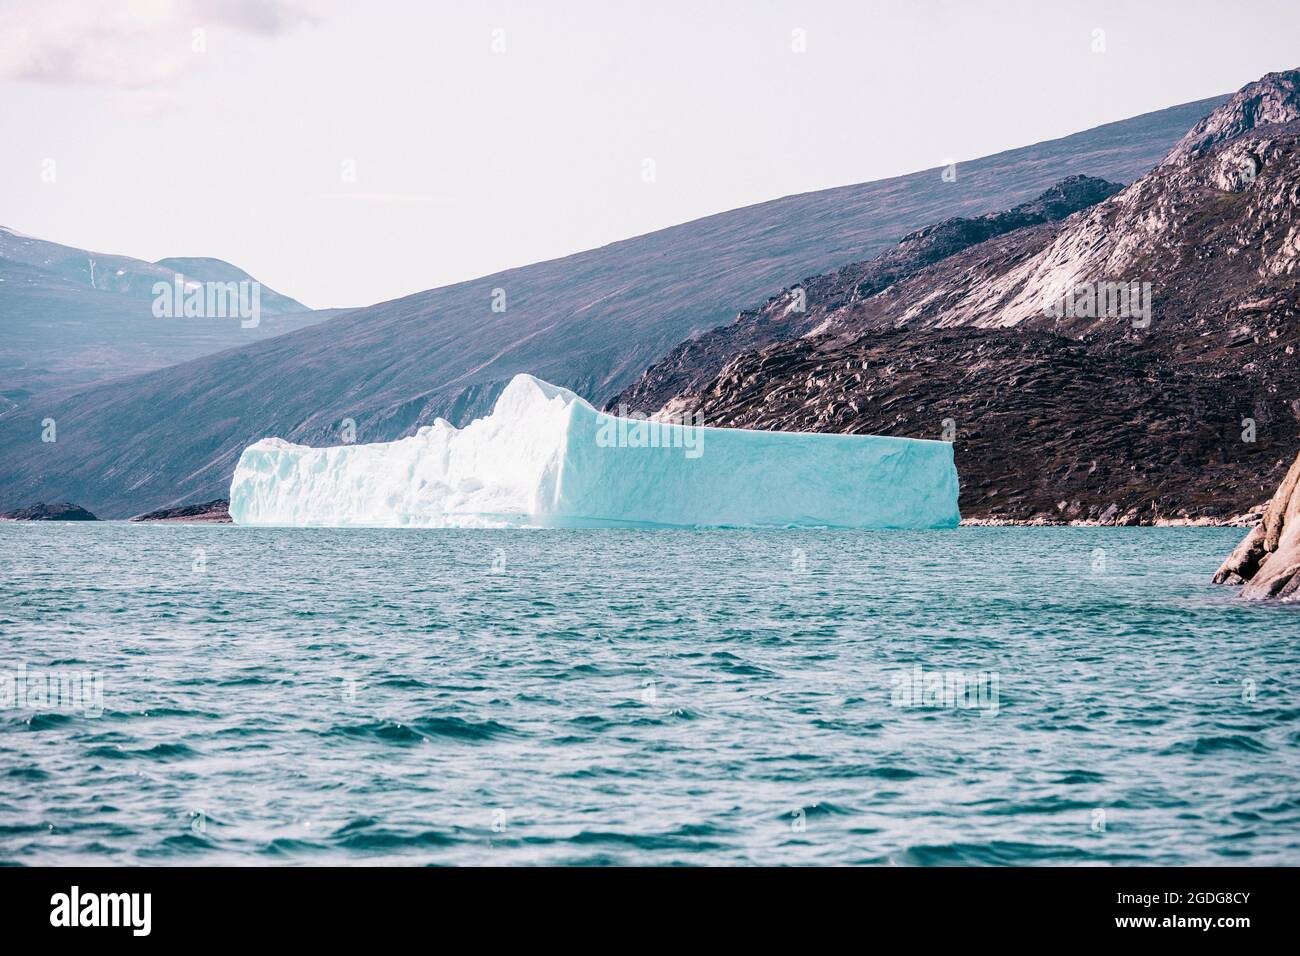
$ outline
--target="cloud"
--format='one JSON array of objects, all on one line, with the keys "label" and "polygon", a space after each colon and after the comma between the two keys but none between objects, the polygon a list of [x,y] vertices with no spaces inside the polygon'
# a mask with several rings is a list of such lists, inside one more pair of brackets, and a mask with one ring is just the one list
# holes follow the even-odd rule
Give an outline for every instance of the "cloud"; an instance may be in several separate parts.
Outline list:
[{"label": "cloud", "polygon": [[12,0],[0,6],[0,78],[58,85],[92,86],[134,90],[157,86],[181,74],[196,61],[196,31],[227,30],[262,36],[276,36],[317,20],[304,0],[120,0],[110,3],[89,3],[84,0]]}]

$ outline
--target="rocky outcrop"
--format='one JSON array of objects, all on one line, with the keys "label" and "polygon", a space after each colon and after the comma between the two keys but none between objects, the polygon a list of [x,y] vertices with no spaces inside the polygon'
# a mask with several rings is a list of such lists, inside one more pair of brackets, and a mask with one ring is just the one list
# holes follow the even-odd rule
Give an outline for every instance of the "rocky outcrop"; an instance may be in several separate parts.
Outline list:
[{"label": "rocky outcrop", "polygon": [[1269,74],[1239,91],[1212,113],[1193,127],[1171,151],[1164,164],[1182,163],[1202,155],[1218,143],[1239,137],[1259,126],[1285,124],[1300,118],[1300,74],[1296,70]]},{"label": "rocky outcrop", "polygon": [[143,522],[232,523],[228,508],[229,504],[228,499],[222,498],[203,503],[161,509],[134,516],[128,520],[135,522]]},{"label": "rocky outcrop", "polygon": [[48,504],[41,502],[29,507],[0,514],[0,520],[21,521],[98,521],[95,515],[81,507],[68,502]]},{"label": "rocky outcrop", "polygon": [[1219,569],[1213,579],[1215,583],[1242,584],[1240,597],[1253,600],[1272,599],[1293,600],[1300,596],[1300,457],[1298,455],[1273,497],[1260,524],[1254,527]]},{"label": "rocky outcrop", "polygon": [[[1285,294],[1293,299],[1299,274],[1300,232],[1294,213],[1300,194],[1300,119],[1277,126],[1262,126],[1177,164],[1165,164],[1116,195],[1070,219],[1042,248],[1014,248],[990,261],[980,256],[981,246],[945,262],[947,272],[923,272],[864,305],[860,315],[841,323],[862,327],[896,324],[1050,327],[1074,336],[1156,334],[1178,331],[1218,332],[1238,319],[1239,303]],[[1076,302],[1082,293],[1112,282],[1145,289],[1149,313],[1140,317],[1101,307],[1057,309],[1067,294]]]}]

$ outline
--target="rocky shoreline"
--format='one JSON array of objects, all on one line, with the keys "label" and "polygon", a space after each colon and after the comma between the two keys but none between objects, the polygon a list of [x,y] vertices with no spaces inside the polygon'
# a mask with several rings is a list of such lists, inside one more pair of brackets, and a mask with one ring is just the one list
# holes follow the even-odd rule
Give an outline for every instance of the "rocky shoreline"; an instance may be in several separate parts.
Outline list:
[{"label": "rocky shoreline", "polygon": [[1241,515],[1230,519],[1220,519],[1207,517],[1158,519],[1153,522],[1126,524],[1112,522],[1106,523],[1093,520],[1079,519],[1067,521],[1059,521],[1040,518],[1028,519],[1007,518],[995,516],[962,518],[961,527],[1223,527],[1246,528],[1257,526],[1261,517]]},{"label": "rocky shoreline", "polygon": [[0,514],[0,521],[98,521],[97,516],[77,505],[67,502],[49,503],[39,502],[31,506]]},{"label": "rocky shoreline", "polygon": [[1244,513],[1229,517],[1221,517],[1205,515],[1182,515],[1152,518],[1145,516],[1138,518],[1131,512],[1117,518],[1096,519],[1080,518],[1069,519],[1043,515],[1038,515],[1027,519],[996,515],[971,516],[962,518],[961,525],[977,527],[1222,527],[1252,528],[1260,524],[1268,506],[1262,503]]},{"label": "rocky shoreline", "polygon": [[1214,575],[1213,582],[1219,584],[1242,585],[1239,597],[1249,600],[1263,600],[1276,599],[1292,601],[1300,597],[1300,455],[1298,455],[1269,504],[1261,522],[1252,529]]},{"label": "rocky shoreline", "polygon": [[161,509],[130,517],[129,522],[173,522],[196,523],[232,523],[228,508],[229,500],[222,498],[203,503]]},{"label": "rocky shoreline", "polygon": [[[216,499],[205,503],[165,508],[134,516],[127,520],[132,522],[231,523],[227,499]],[[67,502],[48,504],[42,502],[31,506],[0,514],[0,521],[100,521],[98,517],[80,506]]]},{"label": "rocky shoreline", "polygon": [[[1073,517],[1070,510],[1061,515],[1037,514],[1027,518],[991,513],[964,516],[960,524],[965,527],[1229,527],[1252,528],[1261,524],[1269,504],[1258,504],[1246,512],[1228,517],[1184,513],[1152,517],[1153,511],[1140,512],[1135,507],[1121,515],[1114,504],[1095,517]],[[159,509],[131,517],[129,522],[214,523],[232,523],[228,508],[229,500],[224,498],[202,503]],[[0,515],[0,521],[43,520],[100,520],[88,511],[70,503],[48,505],[41,503],[30,507]]]},{"label": "rocky shoreline", "polygon": [[[1260,504],[1244,513],[1228,517],[1185,514],[1155,517],[1133,509],[1121,515],[1115,505],[1095,517],[1074,517],[1040,514],[1025,518],[996,514],[969,515],[962,518],[962,527],[1226,527],[1255,528],[1263,521],[1268,505]],[[131,517],[128,521],[139,523],[232,523],[226,498],[203,503],[160,509]],[[48,505],[41,504],[0,515],[0,521],[77,520],[100,520],[86,510],[70,503]]]}]

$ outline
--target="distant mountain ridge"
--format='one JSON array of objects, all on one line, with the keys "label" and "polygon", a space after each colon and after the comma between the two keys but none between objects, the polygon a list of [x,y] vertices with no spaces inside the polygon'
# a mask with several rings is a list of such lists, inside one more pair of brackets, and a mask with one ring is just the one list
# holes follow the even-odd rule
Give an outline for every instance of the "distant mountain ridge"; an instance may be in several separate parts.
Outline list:
[{"label": "distant mountain ridge", "polygon": [[257,328],[241,328],[238,322],[158,319],[151,313],[156,282],[174,283],[176,273],[183,274],[186,282],[256,282],[248,273],[222,260],[202,257],[165,259],[152,263],[126,256],[97,253],[35,238],[0,226],[0,411],[37,393],[138,374],[312,324],[334,313],[314,311],[261,283],[258,299],[263,320]]},{"label": "distant mountain ridge", "polygon": [[[0,226],[0,262],[25,264],[98,291],[112,292],[148,299],[152,298],[152,285],[158,281],[171,281],[178,272],[193,280],[203,281],[253,280],[249,274],[225,261],[208,257],[165,258],[152,263],[127,256],[99,253],[40,239]],[[301,303],[263,285],[262,304],[264,310],[274,313],[310,311]]]},{"label": "distant mountain ridge", "polygon": [[[706,331],[793,281],[871,257],[920,227],[955,216],[974,217],[1024,202],[1073,173],[1129,182],[1150,169],[1188,129],[1223,100],[1215,98],[1160,111],[1055,140],[959,164],[955,182],[945,182],[937,169],[881,181],[792,196],[713,216],[582,253],[348,312],[325,323],[171,368],[30,404],[0,418],[0,503],[27,503],[41,496],[75,499],[108,518],[225,495],[238,453],[255,440],[272,435],[305,444],[336,444],[342,419],[354,421],[358,442],[395,439],[441,416],[459,425],[486,411],[513,374],[526,371],[600,402],[633,383],[648,365],[690,334]],[[60,421],[59,442],[45,445],[34,439],[45,416]],[[492,311],[500,289],[506,311]]]}]

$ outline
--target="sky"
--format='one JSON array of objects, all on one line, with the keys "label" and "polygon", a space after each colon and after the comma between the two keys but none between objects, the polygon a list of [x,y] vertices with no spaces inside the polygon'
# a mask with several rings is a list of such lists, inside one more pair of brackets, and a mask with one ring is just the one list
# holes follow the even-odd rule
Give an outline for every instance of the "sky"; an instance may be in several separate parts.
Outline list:
[{"label": "sky", "polygon": [[1234,90],[1267,72],[1300,67],[1300,4],[1293,0],[1178,0],[783,2],[759,0],[548,0],[440,2],[297,0],[0,0],[0,225],[69,245],[152,260],[170,256],[213,256],[233,262],[272,287],[315,308],[363,305],[570,253],[780,196],[908,173],[1053,138],[1157,109]]}]

